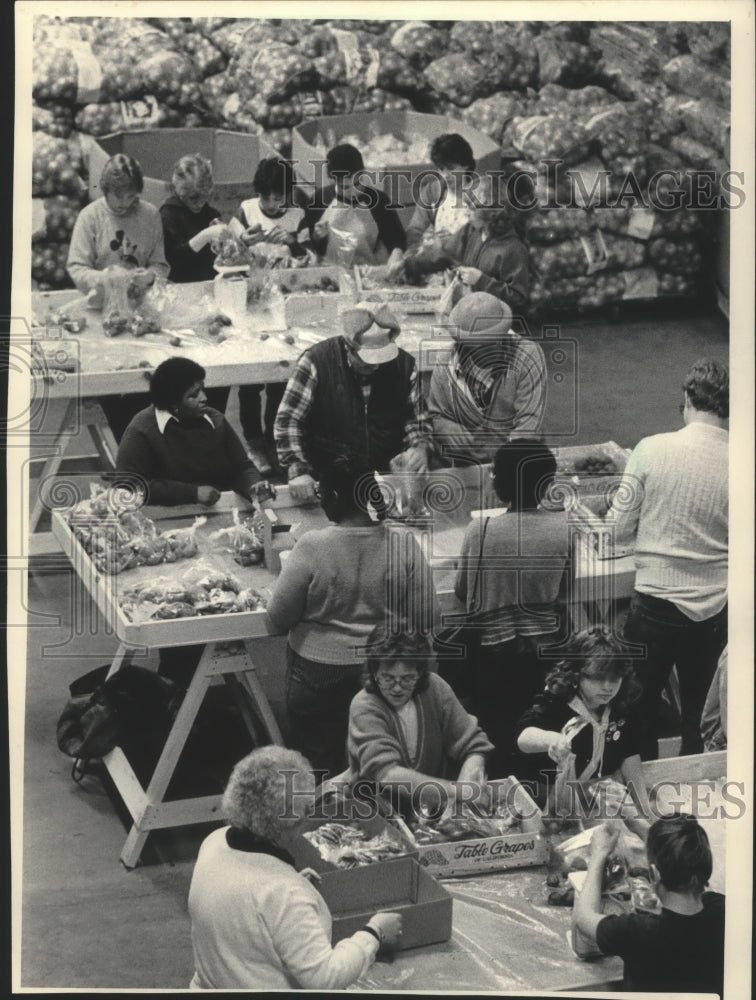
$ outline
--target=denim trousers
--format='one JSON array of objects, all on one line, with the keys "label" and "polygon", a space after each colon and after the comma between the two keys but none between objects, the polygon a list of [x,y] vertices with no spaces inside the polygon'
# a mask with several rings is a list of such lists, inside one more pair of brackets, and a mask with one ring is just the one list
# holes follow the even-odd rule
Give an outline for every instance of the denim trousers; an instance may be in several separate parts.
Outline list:
[{"label": "denim trousers", "polygon": [[314,770],[327,772],[326,777],[341,773],[347,766],[346,746],[350,703],[362,686],[363,664],[344,665],[315,662],[302,656],[287,645],[286,707],[290,730],[290,745],[308,759]]},{"label": "denim trousers", "polygon": [[630,643],[643,645],[644,651],[634,662],[637,677],[643,688],[638,710],[641,738],[641,755],[644,760],[656,759],[658,755],[658,736],[662,693],[674,665],[677,669],[681,707],[681,755],[701,753],[703,749],[700,722],[703,706],[722,651],[727,642],[727,604],[720,612],[703,621],[692,621],[672,603],[634,590],[624,629],[624,638]]}]

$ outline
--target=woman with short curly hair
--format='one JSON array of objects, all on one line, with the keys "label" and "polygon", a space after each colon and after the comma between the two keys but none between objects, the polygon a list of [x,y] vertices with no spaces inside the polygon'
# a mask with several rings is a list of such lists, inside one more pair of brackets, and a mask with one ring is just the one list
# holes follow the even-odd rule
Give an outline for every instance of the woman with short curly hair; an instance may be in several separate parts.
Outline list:
[{"label": "woman with short curly hair", "polygon": [[521,717],[515,728],[516,745],[523,755],[516,774],[536,782],[536,798],[553,805],[558,777],[574,767],[574,779],[584,785],[601,778],[612,778],[631,788],[633,799],[647,816],[649,807],[640,758],[637,720],[631,708],[642,692],[626,649],[618,639],[599,630],[593,630],[573,636],[562,660],[557,663],[546,678],[544,691]]},{"label": "woman with short curly hair", "polygon": [[159,209],[164,233],[166,257],[170,266],[169,279],[178,283],[213,280],[216,275],[214,268],[215,256],[211,247],[212,240],[226,228],[220,221],[220,212],[209,203],[213,192],[213,174],[211,162],[196,152],[181,157],[173,167],[171,182],[172,194]]},{"label": "woman with short curly hair", "polygon": [[401,917],[395,913],[375,913],[359,931],[331,946],[332,919],[324,899],[310,883],[305,872],[298,872],[291,852],[303,829],[304,820],[315,804],[315,783],[309,762],[296,751],[273,745],[255,749],[234,767],[220,806],[230,825],[214,831],[203,841],[194,870],[188,900],[195,968],[191,989],[317,990],[344,989],[370,968],[380,944],[394,944],[401,933]]}]

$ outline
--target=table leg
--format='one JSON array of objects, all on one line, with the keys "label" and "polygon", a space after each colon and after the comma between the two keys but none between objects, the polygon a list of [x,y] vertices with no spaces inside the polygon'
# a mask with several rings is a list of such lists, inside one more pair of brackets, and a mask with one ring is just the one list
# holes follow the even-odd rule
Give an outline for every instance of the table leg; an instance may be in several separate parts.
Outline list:
[{"label": "table leg", "polygon": [[30,514],[29,529],[30,534],[34,532],[39,521],[45,509],[42,493],[42,488],[47,480],[57,475],[69,444],[69,438],[66,432],[75,411],[76,401],[71,399],[67,405],[62,419],[53,439],[53,453],[45,461],[38,480],[39,485],[36,498]]}]

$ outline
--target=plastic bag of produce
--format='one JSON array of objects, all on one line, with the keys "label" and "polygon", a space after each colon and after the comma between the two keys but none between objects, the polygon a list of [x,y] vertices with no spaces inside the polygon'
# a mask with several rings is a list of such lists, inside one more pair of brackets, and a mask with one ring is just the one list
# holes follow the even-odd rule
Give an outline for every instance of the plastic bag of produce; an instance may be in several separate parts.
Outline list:
[{"label": "plastic bag of produce", "polygon": [[495,142],[500,143],[507,123],[515,116],[522,116],[524,111],[521,99],[516,95],[505,93],[497,93],[477,100],[464,109],[460,117],[466,122],[478,130],[491,137]]},{"label": "plastic bag of produce", "polygon": [[73,112],[71,108],[61,103],[51,102],[43,106],[35,103],[32,109],[32,128],[36,131],[41,131],[57,138],[67,138],[71,133],[73,126]]},{"label": "plastic bag of produce", "polygon": [[237,52],[234,69],[234,77],[240,96],[244,98],[251,94],[260,94],[266,100],[272,102],[285,99],[300,90],[312,87],[316,81],[316,73],[312,61],[307,59],[292,47],[281,43],[271,43],[259,48],[247,48],[245,41],[245,46]]},{"label": "plastic bag of produce", "polygon": [[229,552],[233,555],[234,561],[243,566],[249,566],[262,562],[264,556],[263,533],[263,515],[259,512],[242,520],[238,510],[235,506],[232,510],[232,526],[217,530],[209,535],[209,540],[219,551]]},{"label": "plastic bag of produce", "polygon": [[731,107],[731,88],[729,74],[718,67],[700,62],[694,55],[681,55],[673,58],[663,68],[662,75],[665,83],[672,90],[698,98],[708,98],[727,108]]},{"label": "plastic bag of produce", "polygon": [[39,131],[33,133],[32,191],[33,197],[43,197],[56,194],[78,195],[85,189],[79,174],[81,168],[80,149],[69,139],[56,138]]},{"label": "plastic bag of produce", "polygon": [[423,70],[430,62],[443,56],[446,51],[448,43],[448,36],[447,32],[432,27],[426,22],[411,21],[405,23],[394,32],[391,37],[391,45],[416,69]]},{"label": "plastic bag of produce", "polygon": [[52,243],[45,239],[44,244],[32,246],[32,259],[31,270],[32,278],[39,290],[52,290],[73,287],[66,268],[69,249],[69,243]]},{"label": "plastic bag of produce", "polygon": [[533,211],[527,215],[525,225],[528,242],[547,244],[557,243],[581,234],[587,234],[596,227],[587,209],[573,207],[565,207]]},{"label": "plastic bag of produce", "polygon": [[690,236],[675,240],[661,238],[653,240],[648,244],[648,257],[660,271],[673,274],[687,276],[699,273],[703,265],[703,256],[696,240]]},{"label": "plastic bag of produce", "polygon": [[42,224],[33,234],[33,243],[42,241],[55,243],[59,243],[69,240],[75,222],[81,208],[81,201],[77,198],[72,198],[65,195],[57,195],[46,199],[40,200],[35,214],[42,212]]},{"label": "plastic bag of produce", "polygon": [[535,39],[534,44],[538,54],[539,64],[538,74],[540,84],[556,83],[577,86],[585,83],[595,74],[600,57],[599,52],[591,46],[579,42],[567,40],[544,32]]},{"label": "plastic bag of produce", "polygon": [[484,66],[465,55],[454,53],[450,53],[430,63],[425,69],[424,74],[426,79],[437,92],[447,97],[458,106],[467,107],[477,98],[490,92],[490,78]]},{"label": "plastic bag of produce", "polygon": [[588,150],[587,138],[581,126],[560,116],[537,116],[525,118],[514,117],[507,127],[504,140],[508,140],[529,160],[535,162],[546,159],[561,159],[567,164],[578,163],[586,157]]}]

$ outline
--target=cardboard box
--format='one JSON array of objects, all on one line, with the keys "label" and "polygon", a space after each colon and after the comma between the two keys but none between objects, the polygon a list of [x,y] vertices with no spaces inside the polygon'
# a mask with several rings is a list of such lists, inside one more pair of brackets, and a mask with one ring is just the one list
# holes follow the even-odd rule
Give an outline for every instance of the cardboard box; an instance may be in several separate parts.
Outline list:
[{"label": "cardboard box", "polygon": [[540,865],[547,861],[549,853],[548,843],[542,833],[542,812],[515,777],[511,777],[489,783],[499,801],[517,809],[524,817],[517,831],[496,837],[418,845],[419,861],[426,871],[439,878],[479,874],[507,869]]},{"label": "cardboard box", "polygon": [[[380,910],[399,912],[403,915],[403,930],[397,949],[402,950],[448,940],[452,929],[452,897],[418,864],[416,851],[408,843],[406,855],[350,869],[340,870],[323,858],[315,846],[303,837],[291,849],[298,869],[308,867],[320,873],[321,881],[316,886],[327,903],[333,918],[332,942],[335,943],[359,930],[373,914]],[[402,834],[379,815],[364,819],[350,818],[336,811],[331,819],[326,808],[326,819],[321,815],[308,819],[305,829],[314,829],[326,822],[348,822],[363,829],[368,838],[389,830],[401,842]]]},{"label": "cardboard box", "polygon": [[[304,186],[312,190],[325,186],[328,182],[322,150],[313,146],[319,136],[326,145],[331,132],[339,143],[347,136],[358,136],[364,147],[374,135],[393,134],[401,138],[426,139],[428,148],[437,136],[447,133],[459,133],[470,143],[479,173],[501,169],[501,149],[491,138],[462,121],[449,116],[426,114],[410,111],[387,111],[378,113],[326,116],[302,123],[292,129],[292,155],[297,173]],[[413,181],[423,171],[434,169],[429,158],[424,162],[408,165],[387,164],[385,168],[377,170],[378,183],[404,208],[400,214],[405,227],[411,216],[415,203]]]},{"label": "cardboard box", "polygon": [[209,128],[165,128],[161,129],[110,133],[93,141],[89,155],[89,193],[92,200],[101,196],[100,175],[107,160],[118,152],[133,156],[141,165],[144,176],[143,198],[159,208],[171,194],[170,183],[173,167],[178,159],[187,154],[200,153],[212,162],[215,186],[212,202],[226,222],[236,212],[241,201],[254,196],[253,178],[259,161],[264,158],[278,155],[273,147],[255,135]]},{"label": "cardboard box", "polygon": [[358,297],[360,301],[388,303],[394,312],[405,315],[420,314],[434,314],[438,311],[440,303],[446,289],[441,283],[424,287],[404,285],[390,285],[381,280],[380,274],[385,268],[366,265],[358,265],[354,269]]}]

